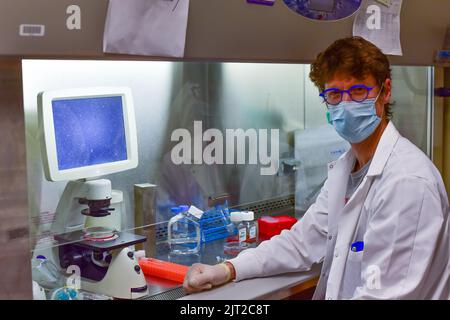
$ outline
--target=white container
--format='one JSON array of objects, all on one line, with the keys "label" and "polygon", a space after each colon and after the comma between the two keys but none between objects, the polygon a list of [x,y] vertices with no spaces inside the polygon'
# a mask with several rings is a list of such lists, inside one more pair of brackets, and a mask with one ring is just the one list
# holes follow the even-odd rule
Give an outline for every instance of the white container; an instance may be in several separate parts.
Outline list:
[{"label": "white container", "polygon": [[247,248],[247,241],[246,243],[247,235],[247,231],[245,226],[242,220],[242,216],[241,212],[232,212],[230,215],[230,220],[233,226],[233,230],[231,231],[231,235],[227,238],[224,244],[224,253],[230,256],[234,256],[243,250]]},{"label": "white container", "polygon": [[237,237],[238,242],[241,243],[246,242],[247,236],[247,231],[243,222],[243,217],[242,212],[233,212],[231,215],[230,219],[233,224],[236,231],[232,233],[234,233]]}]

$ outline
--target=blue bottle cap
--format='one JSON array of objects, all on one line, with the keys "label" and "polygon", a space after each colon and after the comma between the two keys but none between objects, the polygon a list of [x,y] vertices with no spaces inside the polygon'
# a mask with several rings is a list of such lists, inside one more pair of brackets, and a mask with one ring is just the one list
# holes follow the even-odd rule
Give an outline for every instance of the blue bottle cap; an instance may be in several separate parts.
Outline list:
[{"label": "blue bottle cap", "polygon": [[181,212],[184,212],[189,210],[189,206],[185,205],[180,205],[179,207],[181,210]]},{"label": "blue bottle cap", "polygon": [[170,209],[172,213],[177,214],[181,212],[182,211],[180,207],[173,207]]}]

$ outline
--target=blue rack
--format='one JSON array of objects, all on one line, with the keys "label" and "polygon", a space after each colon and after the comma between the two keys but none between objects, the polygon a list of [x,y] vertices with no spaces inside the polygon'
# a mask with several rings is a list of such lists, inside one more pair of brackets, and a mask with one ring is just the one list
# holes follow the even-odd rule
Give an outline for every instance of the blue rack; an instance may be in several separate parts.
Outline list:
[{"label": "blue rack", "polygon": [[229,223],[229,215],[216,210],[212,209],[205,212],[200,220],[199,219],[201,234],[201,242],[204,243],[216,240],[225,238],[229,236],[229,232],[227,226]]}]

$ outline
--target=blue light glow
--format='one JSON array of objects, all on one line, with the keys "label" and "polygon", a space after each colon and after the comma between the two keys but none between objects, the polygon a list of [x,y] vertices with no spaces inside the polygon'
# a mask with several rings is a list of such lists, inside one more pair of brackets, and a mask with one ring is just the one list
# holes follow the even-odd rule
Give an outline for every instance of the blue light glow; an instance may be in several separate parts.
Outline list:
[{"label": "blue light glow", "polygon": [[122,101],[122,97],[118,96],[111,97],[91,98],[58,100],[52,101],[58,165],[59,170],[64,170],[120,161],[127,160],[126,142],[123,111]]}]

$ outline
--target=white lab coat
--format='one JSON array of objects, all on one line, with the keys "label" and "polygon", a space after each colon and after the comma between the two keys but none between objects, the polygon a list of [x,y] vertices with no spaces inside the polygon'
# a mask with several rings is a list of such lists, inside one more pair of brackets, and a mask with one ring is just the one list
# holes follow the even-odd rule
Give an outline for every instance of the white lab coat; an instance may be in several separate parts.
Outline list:
[{"label": "white lab coat", "polygon": [[[384,132],[378,145],[367,174],[358,188],[346,204],[344,199],[348,180],[355,158],[351,149],[328,167],[328,177],[317,200],[294,226],[269,240],[264,242],[258,248],[245,250],[237,257],[231,260],[236,270],[236,280],[309,270],[313,264],[323,263],[321,275],[314,297],[314,299],[450,299],[450,269],[449,264],[450,246],[448,214],[449,210],[448,199],[440,174],[426,155],[410,142],[399,134],[391,121]],[[350,250],[351,244],[357,241],[364,241],[364,250],[356,253]]]}]

